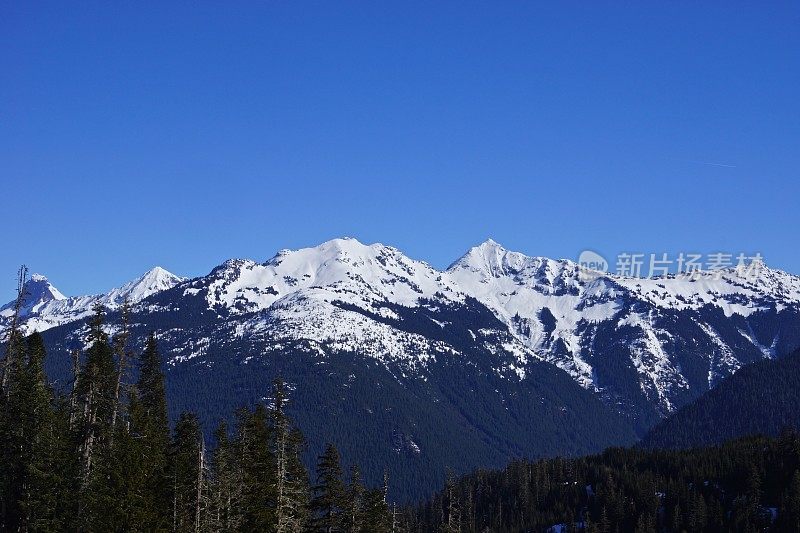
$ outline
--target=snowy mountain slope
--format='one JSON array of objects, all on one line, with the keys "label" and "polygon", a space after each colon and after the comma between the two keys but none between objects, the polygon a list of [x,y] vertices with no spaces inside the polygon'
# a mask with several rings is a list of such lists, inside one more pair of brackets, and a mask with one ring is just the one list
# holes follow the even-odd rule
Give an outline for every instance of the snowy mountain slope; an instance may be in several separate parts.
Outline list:
[{"label": "snowy mountain slope", "polygon": [[[459,291],[447,274],[436,270],[426,263],[410,259],[394,248],[379,244],[365,245],[354,239],[334,239],[318,246],[294,251],[284,250],[263,264],[248,260],[229,260],[213,270],[208,276],[185,282],[159,298],[158,308],[168,310],[185,305],[185,299],[191,299],[193,306],[220,317],[238,317],[237,335],[267,338],[279,343],[289,343],[301,339],[323,351],[356,351],[384,364],[403,362],[402,377],[420,371],[436,355],[461,353],[446,336],[432,334],[418,322],[440,331],[449,324],[435,319],[440,309],[466,305],[467,295]],[[524,364],[536,357],[506,330],[501,341],[496,340],[500,332],[487,330],[472,332],[472,338],[476,343],[485,338],[492,338],[491,348],[509,354],[510,359],[498,367],[498,371],[524,375]],[[408,316],[414,314],[415,327],[408,327]],[[187,360],[193,354],[178,354],[178,360]]]},{"label": "snowy mountain slope", "polygon": [[700,272],[695,279],[675,275],[647,279],[622,277],[610,274],[583,275],[575,262],[527,256],[507,250],[489,239],[455,262],[447,271],[463,292],[471,294],[492,309],[519,339],[539,356],[570,373],[578,383],[597,392],[645,424],[654,421],[715,384],[720,379],[758,357],[772,357],[792,351],[800,342],[798,332],[800,301],[800,278],[763,267],[753,279],[740,269],[730,269],[719,274]]},{"label": "snowy mountain slope", "polygon": [[366,308],[383,303],[393,303],[414,307],[420,297],[431,297],[439,292],[451,299],[463,299],[446,275],[421,262],[410,259],[394,248],[379,244],[365,245],[354,239],[333,239],[316,247],[293,251],[284,250],[265,263],[261,264],[246,260],[231,260],[216,268],[208,277],[194,283],[187,290],[202,289],[210,306],[226,308],[235,312],[249,312],[266,309],[289,296],[302,293],[324,301],[337,300]]}]

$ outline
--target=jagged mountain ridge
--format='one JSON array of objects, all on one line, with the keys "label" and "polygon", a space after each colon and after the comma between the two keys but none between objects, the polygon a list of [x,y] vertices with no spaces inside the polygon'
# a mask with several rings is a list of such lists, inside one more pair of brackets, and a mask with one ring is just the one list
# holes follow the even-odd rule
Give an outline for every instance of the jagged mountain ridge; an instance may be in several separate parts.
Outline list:
[{"label": "jagged mountain ridge", "polygon": [[[116,309],[126,300],[134,304],[152,295],[172,287],[185,280],[160,267],[156,266],[141,276],[103,294],[69,297],[65,296],[53,286],[45,276],[38,274],[33,274],[23,287],[24,295],[20,312],[22,325],[26,332],[43,331],[87,317],[98,304],[112,310]],[[5,329],[13,312],[15,302],[12,301],[0,308],[0,329]]]},{"label": "jagged mountain ridge", "polygon": [[[790,352],[800,345],[797,324],[800,306],[800,278],[764,267],[756,279],[747,278],[737,269],[726,270],[717,280],[711,273],[701,273],[695,281],[673,276],[649,279],[627,278],[604,273],[586,277],[573,261],[533,257],[507,250],[491,239],[473,248],[443,272],[406,256],[397,249],[379,244],[365,245],[354,239],[335,239],[312,248],[284,250],[263,264],[249,260],[228,260],[204,277],[183,281],[163,270],[131,300],[162,314],[189,305],[213,317],[236,318],[235,334],[286,343],[301,340],[319,350],[354,350],[384,363],[402,361],[404,375],[414,375],[430,361],[430,354],[454,349],[452,340],[398,326],[398,309],[411,311],[435,325],[433,308],[462,305],[471,297],[487,307],[509,330],[490,342],[511,356],[497,372],[524,377],[525,365],[540,359],[561,368],[583,387],[598,394],[609,405],[627,415],[641,431],[700,394],[746,363]],[[28,329],[43,329],[85,317],[98,300],[114,309],[124,296],[133,294],[128,286],[102,296],[48,300],[26,316]],[[171,366],[203,356],[202,340],[194,339],[169,356]],[[467,332],[476,341],[480,332]]]},{"label": "jagged mountain ridge", "polygon": [[774,357],[789,353],[800,345],[798,303],[800,299],[800,278],[762,266],[754,279],[737,267],[720,273],[700,272],[695,279],[672,275],[648,279],[624,277],[608,274],[585,275],[574,261],[532,257],[508,251],[490,240],[471,250],[447,270],[463,290],[470,293],[497,313],[519,340],[539,356],[567,371],[582,385],[598,392],[608,403],[631,415],[642,429],[697,396],[745,364],[766,357]]}]

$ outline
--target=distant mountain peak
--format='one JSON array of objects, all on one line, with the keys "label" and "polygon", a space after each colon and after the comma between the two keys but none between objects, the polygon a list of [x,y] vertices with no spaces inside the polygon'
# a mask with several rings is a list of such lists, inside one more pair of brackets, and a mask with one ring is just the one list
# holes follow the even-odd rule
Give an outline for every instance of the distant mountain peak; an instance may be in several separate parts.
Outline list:
[{"label": "distant mountain peak", "polygon": [[[38,274],[34,274],[23,284],[23,298],[20,313],[23,317],[29,314],[49,302],[64,300],[67,298],[58,289],[54,287],[44,275]],[[14,308],[15,301],[12,301],[0,308],[4,315],[8,315],[10,311]]]},{"label": "distant mountain peak", "polygon": [[24,285],[26,293],[31,294],[31,298],[34,295],[42,296],[48,300],[62,300],[67,298],[58,289],[51,284],[46,276],[39,274],[33,274],[30,278]]},{"label": "distant mountain peak", "polygon": [[488,277],[516,276],[522,271],[537,272],[539,276],[548,274],[552,278],[552,273],[560,270],[565,267],[570,267],[572,263],[566,260],[555,260],[543,257],[529,256],[520,252],[510,251],[489,237],[480,244],[471,248],[460,258],[452,264],[447,270],[453,272],[464,270],[479,272]]},{"label": "distant mountain peak", "polygon": [[141,276],[109,292],[105,298],[108,304],[120,304],[126,299],[133,304],[151,295],[173,287],[186,279],[173,274],[160,266],[156,266],[145,273]]},{"label": "distant mountain peak", "polygon": [[487,250],[485,249],[499,249],[504,250],[505,248],[499,243],[492,238],[488,237],[482,242],[478,245],[473,247],[474,248]]}]

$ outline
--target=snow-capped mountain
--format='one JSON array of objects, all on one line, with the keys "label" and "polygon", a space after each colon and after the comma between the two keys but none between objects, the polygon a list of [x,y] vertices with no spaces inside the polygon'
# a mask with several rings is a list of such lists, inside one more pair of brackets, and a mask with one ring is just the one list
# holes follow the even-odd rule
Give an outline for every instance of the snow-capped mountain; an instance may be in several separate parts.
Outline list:
[{"label": "snow-capped mountain", "polygon": [[[457,312],[479,301],[502,326],[493,328],[465,328],[472,341],[499,354],[496,371],[501,375],[524,378],[527,366],[541,359],[567,372],[579,385],[599,395],[609,405],[631,417],[640,430],[689,401],[744,364],[765,357],[775,357],[799,347],[800,278],[763,267],[755,279],[734,268],[718,274],[700,273],[691,279],[673,275],[647,279],[623,277],[603,273],[587,276],[575,262],[530,256],[507,250],[491,239],[471,249],[444,272],[406,256],[395,248],[379,244],[365,245],[354,239],[335,239],[315,247],[282,251],[264,263],[248,260],[228,260],[205,276],[186,281],[158,268],[108,294],[66,299],[41,276],[32,279],[23,317],[27,330],[42,330],[86,317],[98,302],[114,310],[126,297],[143,312],[175,315],[192,308],[196,320],[225,323],[233,336],[279,345],[300,341],[316,352],[356,352],[395,370],[402,376],[424,375],[427,364],[444,354],[464,354],[464,346],[448,337],[448,327],[462,321]],[[184,323],[163,334],[175,340],[171,365],[203,361],[214,338],[196,338],[193,323]]]},{"label": "snow-capped mountain", "polygon": [[528,256],[507,250],[490,240],[472,249],[447,270],[461,291],[472,295],[493,310],[525,346],[573,376],[583,386],[594,390],[647,424],[668,413],[749,362],[761,357],[774,357],[791,351],[800,344],[800,278],[763,266],[747,273],[739,266],[719,273],[699,272],[694,277],[675,275],[645,279],[597,273],[588,277],[575,262]]},{"label": "snow-capped mountain", "polygon": [[[403,360],[411,367],[424,365],[429,353],[449,349],[434,339],[393,326],[388,322],[400,320],[398,309],[423,309],[435,300],[439,305],[464,301],[465,295],[458,291],[447,275],[422,262],[410,259],[394,248],[379,244],[365,245],[354,239],[333,239],[316,247],[292,251],[284,250],[265,263],[243,260],[229,260],[206,276],[180,285],[184,295],[200,298],[208,308],[222,315],[239,317],[240,333],[252,336],[268,336],[285,342],[302,339],[319,346],[323,344],[335,346],[340,350],[358,350],[379,359]],[[507,342],[518,342],[510,335]]]},{"label": "snow-capped mountain", "polygon": [[[67,298],[44,277],[38,274],[34,274],[25,284],[24,296],[20,304],[20,314],[24,317],[29,316],[46,304],[53,301],[59,301]],[[13,314],[16,302],[12,301],[0,308],[0,317],[9,316]]]},{"label": "snow-capped mountain", "polygon": [[[510,457],[580,453],[629,442],[663,417],[692,400],[746,363],[789,353],[800,347],[800,278],[764,267],[754,279],[733,268],[718,276],[701,273],[694,279],[672,276],[644,279],[585,272],[573,261],[533,257],[507,250],[491,239],[475,247],[443,271],[382,244],[365,245],[354,239],[335,239],[315,247],[282,251],[264,263],[242,259],[229,260],[199,278],[183,279],[158,268],[107,294],[66,298],[41,276],[32,277],[27,286],[21,319],[26,331],[43,331],[51,354],[49,371],[62,383],[69,383],[70,349],[83,348],[86,319],[98,302],[108,308],[111,331],[124,298],[132,304],[131,337],[137,343],[155,329],[167,364],[172,416],[184,409],[198,410],[208,429],[243,403],[261,401],[272,376],[287,378],[298,391],[296,415],[312,442],[347,441],[347,435],[376,434],[369,456],[379,458],[367,475],[379,480],[383,460],[397,476],[417,476],[425,472],[444,472],[445,464],[464,470],[478,466],[503,465]],[[343,444],[343,453],[363,454],[363,439]],[[0,327],[7,327],[13,305],[0,311]],[[336,426],[319,425],[316,419],[336,419]]]},{"label": "snow-capped mountain", "polygon": [[209,276],[189,285],[193,287],[205,286],[206,299],[211,307],[224,307],[237,312],[249,312],[266,309],[289,295],[300,293],[313,294],[325,301],[336,300],[367,308],[384,303],[391,303],[412,307],[417,305],[419,298],[430,297],[439,292],[454,298],[463,299],[446,275],[423,262],[412,260],[395,248],[379,244],[365,245],[352,238],[330,240],[316,247],[297,250],[282,250],[273,258],[262,264],[246,260],[230,260],[213,270]]}]

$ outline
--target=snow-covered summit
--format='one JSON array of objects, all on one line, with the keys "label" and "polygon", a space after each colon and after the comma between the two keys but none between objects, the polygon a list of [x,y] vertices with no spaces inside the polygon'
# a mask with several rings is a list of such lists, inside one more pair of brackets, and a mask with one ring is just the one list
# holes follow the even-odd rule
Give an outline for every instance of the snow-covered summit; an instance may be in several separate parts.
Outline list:
[{"label": "snow-covered summit", "polygon": [[[23,284],[23,299],[21,303],[20,313],[23,317],[33,312],[49,302],[56,301],[65,300],[66,298],[58,289],[53,286],[45,276],[38,274],[34,274]],[[12,301],[0,308],[0,316],[11,316],[16,301]]]},{"label": "snow-covered summit", "polygon": [[431,297],[439,292],[456,296],[457,290],[445,275],[424,262],[412,260],[395,248],[378,243],[366,245],[353,238],[343,238],[327,241],[317,246],[295,250],[282,250],[263,264],[248,260],[229,260],[213,270],[207,278],[201,278],[186,288],[191,292],[203,285],[209,305],[213,307],[224,307],[236,312],[263,310],[284,299],[302,294],[304,298],[312,298],[328,302],[335,300],[356,305],[365,306],[383,302],[412,306],[422,297]]},{"label": "snow-covered summit", "polygon": [[484,284],[491,284],[490,279],[509,278],[517,285],[537,285],[540,291],[549,292],[559,287],[572,286],[576,285],[579,268],[574,262],[567,260],[555,260],[544,257],[531,257],[522,253],[508,250],[493,240],[489,239],[479,245],[471,248],[467,253],[449,267],[446,271],[456,278],[466,292],[472,292],[472,282],[477,281]]},{"label": "snow-covered summit", "polygon": [[[460,290],[475,297],[491,309],[528,348],[568,372],[582,385],[599,389],[607,379],[597,373],[598,357],[602,357],[599,338],[615,331],[626,331],[624,341],[630,354],[630,363],[640,376],[642,390],[667,411],[672,408],[671,399],[690,386],[682,374],[681,355],[675,347],[687,342],[684,352],[697,350],[698,356],[709,359],[708,384],[744,364],[731,354],[775,354],[775,346],[792,335],[776,329],[769,338],[759,339],[752,331],[759,323],[749,323],[747,318],[757,313],[778,313],[787,308],[800,309],[800,278],[759,264],[753,269],[737,267],[718,272],[699,272],[692,276],[674,274],[652,278],[627,277],[598,271],[589,276],[573,261],[533,257],[507,250],[491,239],[470,250],[447,270]],[[689,317],[699,331],[676,331],[676,312]],[[716,324],[718,314],[737,326]]]},{"label": "snow-covered summit", "polygon": [[113,289],[105,295],[105,300],[108,305],[120,305],[126,298],[130,302],[134,303],[142,300],[152,295],[173,287],[186,279],[175,275],[159,266],[156,266],[138,278],[129,282],[118,288]]},{"label": "snow-covered summit", "polygon": [[24,286],[24,291],[27,299],[34,301],[41,302],[53,300],[62,300],[66,298],[57,288],[53,286],[45,276],[38,274],[33,274]]}]

